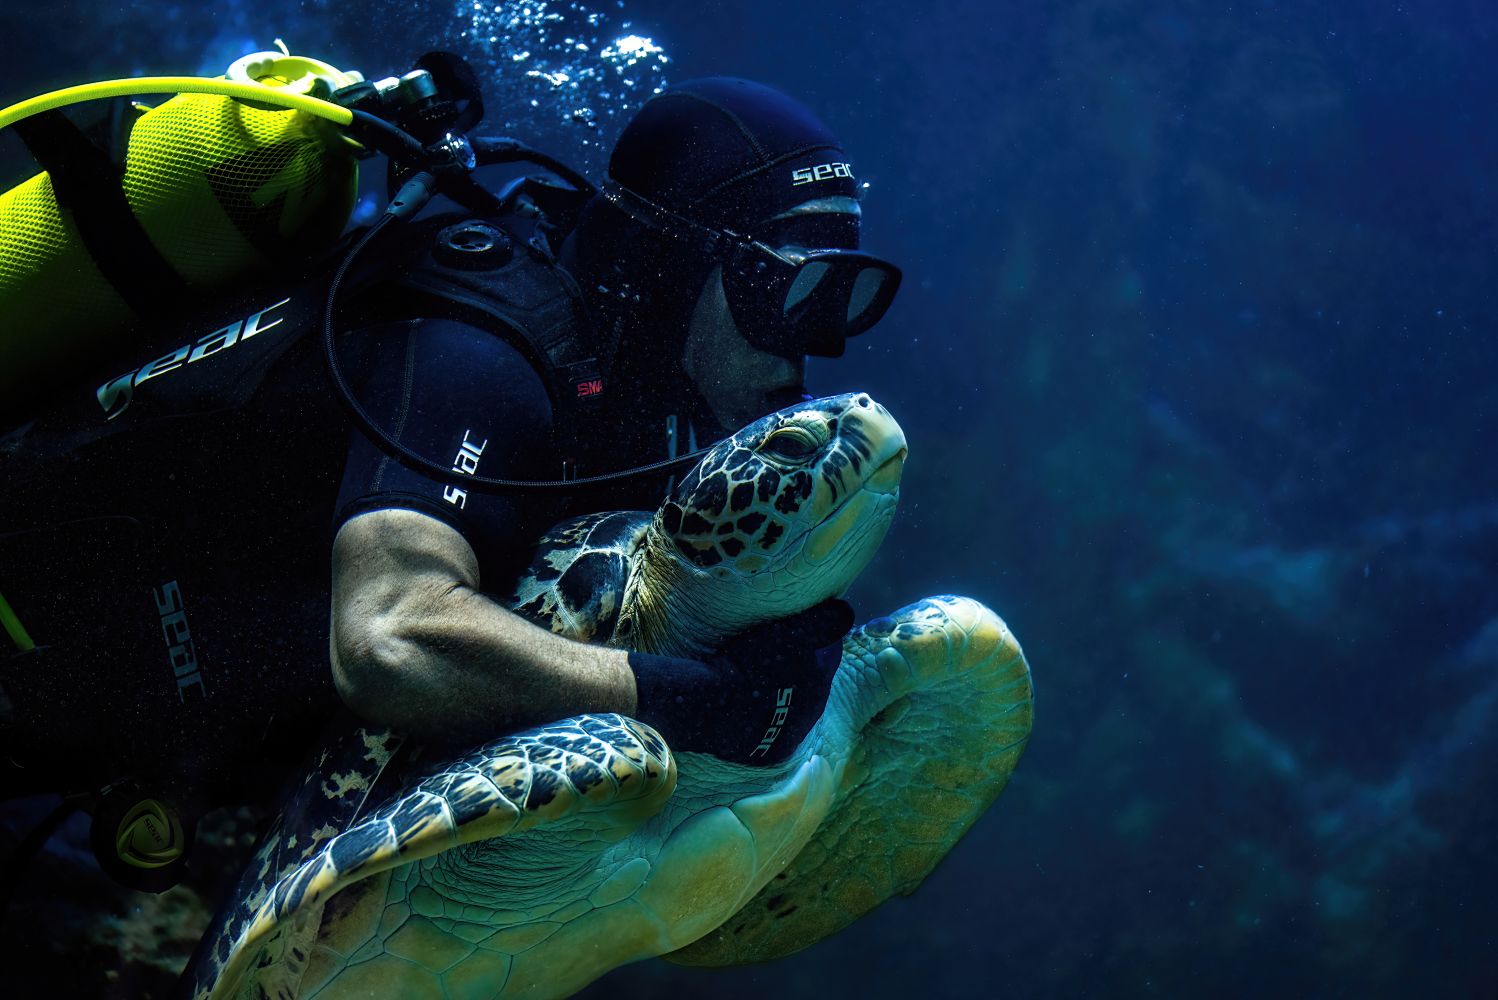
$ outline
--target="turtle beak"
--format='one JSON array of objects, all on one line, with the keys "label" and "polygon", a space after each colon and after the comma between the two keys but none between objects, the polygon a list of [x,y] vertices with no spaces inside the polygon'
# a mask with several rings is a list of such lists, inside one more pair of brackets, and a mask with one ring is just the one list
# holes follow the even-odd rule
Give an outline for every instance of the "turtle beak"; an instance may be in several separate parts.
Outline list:
[{"label": "turtle beak", "polygon": [[844,420],[856,422],[867,442],[868,459],[865,467],[871,470],[864,480],[864,488],[880,494],[891,494],[898,490],[908,449],[905,436],[899,424],[885,408],[866,394],[860,393],[854,397]]}]

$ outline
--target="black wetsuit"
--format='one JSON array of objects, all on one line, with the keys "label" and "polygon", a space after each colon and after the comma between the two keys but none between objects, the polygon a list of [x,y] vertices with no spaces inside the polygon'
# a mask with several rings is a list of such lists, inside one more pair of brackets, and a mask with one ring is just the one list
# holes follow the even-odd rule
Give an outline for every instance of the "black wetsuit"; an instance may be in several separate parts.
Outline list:
[{"label": "black wetsuit", "polygon": [[[0,589],[39,647],[0,661],[0,681],[16,706],[9,756],[26,767],[3,778],[10,791],[88,789],[126,774],[201,805],[269,793],[308,748],[338,704],[328,663],[330,545],[339,526],[350,517],[376,509],[407,508],[440,519],[462,533],[478,555],[483,590],[504,602],[543,529],[563,518],[595,510],[654,508],[664,491],[664,476],[583,492],[480,493],[422,476],[393,461],[349,426],[329,386],[314,336],[304,336],[271,366],[243,406],[156,418],[140,427],[62,450],[49,440],[70,441],[68,425],[34,428],[0,458],[5,477],[0,504]],[[391,435],[423,455],[479,475],[523,479],[559,479],[553,410],[544,381],[522,352],[495,333],[448,319],[389,322],[346,337],[345,359],[359,397]],[[608,468],[663,457],[661,453],[621,454]],[[186,382],[194,371],[187,365],[167,374]]]}]

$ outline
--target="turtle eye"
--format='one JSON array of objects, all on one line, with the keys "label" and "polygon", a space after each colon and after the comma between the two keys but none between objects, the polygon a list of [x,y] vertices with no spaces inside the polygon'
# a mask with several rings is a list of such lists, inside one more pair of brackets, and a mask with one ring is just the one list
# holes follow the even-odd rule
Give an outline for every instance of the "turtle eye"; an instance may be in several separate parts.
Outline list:
[{"label": "turtle eye", "polygon": [[816,452],[822,443],[807,430],[800,427],[785,427],[777,430],[768,437],[761,448],[763,452],[784,459],[795,461],[804,459]]}]

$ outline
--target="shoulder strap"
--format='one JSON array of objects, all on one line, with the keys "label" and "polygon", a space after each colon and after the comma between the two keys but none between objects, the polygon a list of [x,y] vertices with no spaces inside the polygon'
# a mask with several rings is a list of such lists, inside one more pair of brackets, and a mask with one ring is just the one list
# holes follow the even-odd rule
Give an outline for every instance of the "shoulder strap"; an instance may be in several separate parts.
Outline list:
[{"label": "shoulder strap", "polygon": [[502,220],[468,219],[445,225],[433,235],[429,249],[401,280],[402,312],[457,319],[487,329],[507,339],[524,354],[543,379],[553,405],[558,442],[562,449],[563,478],[576,478],[580,443],[607,387],[613,345],[604,343],[590,316],[578,284],[553,259],[542,240],[518,241]]}]

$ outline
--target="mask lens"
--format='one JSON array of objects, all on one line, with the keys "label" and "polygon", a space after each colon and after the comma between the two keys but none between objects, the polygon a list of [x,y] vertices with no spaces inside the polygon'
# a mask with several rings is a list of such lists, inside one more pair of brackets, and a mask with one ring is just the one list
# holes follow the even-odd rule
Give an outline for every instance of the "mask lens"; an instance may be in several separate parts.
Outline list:
[{"label": "mask lens", "polygon": [[812,294],[830,270],[830,266],[827,262],[813,260],[806,263],[799,268],[795,278],[786,294],[782,312],[783,316],[790,317],[793,310]]},{"label": "mask lens", "polygon": [[791,245],[772,251],[761,244],[751,259],[724,270],[724,287],[736,322],[746,339],[756,347],[791,359],[806,355],[834,357],[842,355],[846,338],[860,334],[878,322],[890,304],[901,278],[897,268],[869,255],[842,249],[804,251]]},{"label": "mask lens", "polygon": [[870,309],[889,276],[886,272],[873,268],[864,268],[858,274],[855,280],[849,297],[846,314],[846,323],[852,328]]}]

